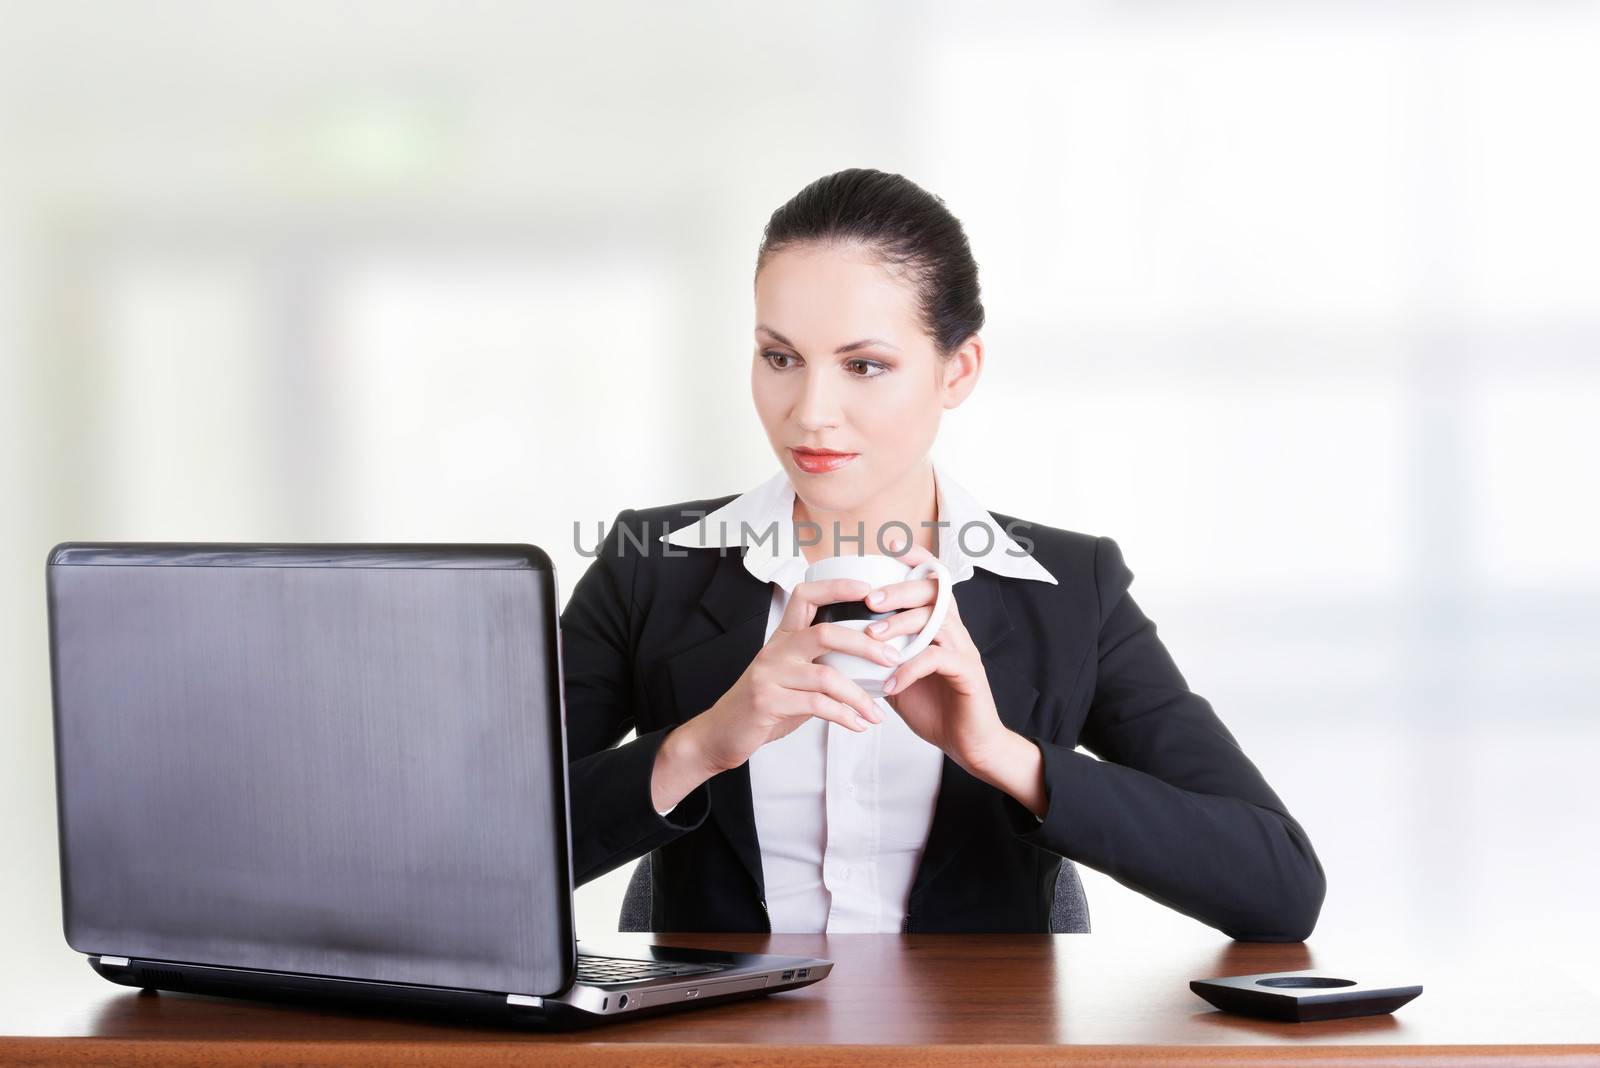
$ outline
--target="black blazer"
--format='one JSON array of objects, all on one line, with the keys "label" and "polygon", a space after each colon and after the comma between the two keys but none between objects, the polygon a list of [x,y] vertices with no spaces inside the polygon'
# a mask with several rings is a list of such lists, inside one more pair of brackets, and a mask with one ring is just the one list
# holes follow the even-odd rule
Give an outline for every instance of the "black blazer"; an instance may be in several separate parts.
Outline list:
[{"label": "black blazer", "polygon": [[[1326,878],[1308,837],[1203,698],[1191,692],[1150,622],[1127,592],[1132,576],[1113,540],[990,514],[1058,580],[1058,585],[1000,577],[980,567],[954,588],[961,616],[980,650],[1000,717],[1042,750],[1048,810],[1042,823],[1010,796],[970,776],[946,756],[930,834],[909,897],[906,931],[1046,931],[1061,856],[1082,864],[1240,940],[1299,941],[1311,934],[1324,898]],[[580,884],[654,850],[652,929],[659,931],[770,931],[747,764],[712,778],[662,818],[650,800],[655,751],[671,728],[709,707],[731,687],[763,646],[773,588],[745,570],[741,548],[684,548],[657,540],[733,500],[732,496],[619,513],[561,614],[575,878]],[[639,737],[617,745],[631,728]]]}]

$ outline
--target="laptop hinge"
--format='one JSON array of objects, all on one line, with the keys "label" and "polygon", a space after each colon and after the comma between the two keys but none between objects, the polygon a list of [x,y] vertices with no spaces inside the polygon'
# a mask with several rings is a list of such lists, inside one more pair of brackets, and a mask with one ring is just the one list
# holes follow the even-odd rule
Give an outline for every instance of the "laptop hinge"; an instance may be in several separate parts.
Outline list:
[{"label": "laptop hinge", "polygon": [[98,959],[101,964],[106,966],[127,967],[129,964],[129,958],[117,956],[111,956],[101,955]]},{"label": "laptop hinge", "polygon": [[509,994],[506,998],[507,1004],[537,1008],[542,1007],[542,998],[538,996],[525,995],[519,994]]}]

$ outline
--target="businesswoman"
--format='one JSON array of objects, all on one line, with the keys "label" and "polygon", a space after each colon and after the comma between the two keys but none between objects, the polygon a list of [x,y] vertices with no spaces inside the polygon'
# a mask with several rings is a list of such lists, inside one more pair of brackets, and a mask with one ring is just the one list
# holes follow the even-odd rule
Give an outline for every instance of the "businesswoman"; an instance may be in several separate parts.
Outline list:
[{"label": "businesswoman", "polygon": [[[1325,893],[1324,873],[1306,834],[1204,699],[1192,692],[1129,591],[1132,575],[1114,541],[985,510],[930,458],[942,414],[973,395],[985,360],[977,269],[961,226],[940,200],[901,176],[856,168],[817,179],[770,216],[756,262],[752,398],[781,470],[750,492],[618,513],[562,614],[574,867],[580,883],[651,852],[655,931],[1046,931],[1062,857],[1084,864],[1239,940],[1300,941],[1312,932]],[[955,580],[952,608],[929,648],[900,663],[885,638],[919,631],[931,614],[935,585],[927,578],[874,589],[855,581],[803,582],[809,561],[860,552],[944,561]],[[816,658],[836,649],[893,667],[887,696],[875,699]],[[863,600],[884,618],[874,634],[814,621],[820,604]]]}]

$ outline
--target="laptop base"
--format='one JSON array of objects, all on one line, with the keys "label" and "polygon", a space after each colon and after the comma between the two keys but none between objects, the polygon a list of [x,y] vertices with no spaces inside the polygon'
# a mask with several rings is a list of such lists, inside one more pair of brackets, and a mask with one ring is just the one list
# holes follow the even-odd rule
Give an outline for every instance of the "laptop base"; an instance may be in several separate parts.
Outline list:
[{"label": "laptop base", "polygon": [[[364,1009],[416,1019],[419,1015],[443,1023],[451,1022],[551,1030],[575,1030],[609,1022],[734,1001],[741,1001],[811,985],[831,972],[831,962],[814,959],[728,953],[729,958],[739,958],[740,967],[696,985],[691,979],[668,980],[613,988],[576,984],[559,997],[542,997],[391,982],[372,981],[102,955],[89,955],[88,963],[99,976],[123,986],[189,994],[293,1003],[302,1007],[328,1006],[339,1010]],[[800,969],[807,971],[806,979],[778,979]],[[758,971],[747,970],[754,961],[764,966]]]}]

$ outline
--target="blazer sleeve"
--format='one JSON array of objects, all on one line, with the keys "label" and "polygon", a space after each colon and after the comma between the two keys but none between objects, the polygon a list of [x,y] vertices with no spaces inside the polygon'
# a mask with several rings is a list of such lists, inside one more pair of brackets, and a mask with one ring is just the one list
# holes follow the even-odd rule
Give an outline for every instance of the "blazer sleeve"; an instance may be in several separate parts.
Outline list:
[{"label": "blazer sleeve", "polygon": [[1033,737],[1043,755],[1047,810],[1042,822],[1006,794],[1013,829],[1026,841],[1106,873],[1120,883],[1242,941],[1302,941],[1313,931],[1325,894],[1325,875],[1308,837],[1203,697],[1193,694],[1149,621],[1127,591],[1133,577],[1113,539],[1102,537],[1096,542],[1094,570],[1099,599],[1098,668],[1096,685],[1079,742],[1099,761],[1056,739]]},{"label": "blazer sleeve", "polygon": [[709,811],[709,790],[702,783],[664,817],[657,813],[650,797],[655,754],[673,725],[646,731],[624,744],[616,744],[638,725],[641,694],[634,681],[639,616],[634,605],[634,580],[648,531],[625,538],[622,532],[635,528],[637,513],[625,508],[614,520],[593,561],[579,579],[560,618],[567,743],[570,818],[575,882],[582,884],[643,855],[702,824]]}]

